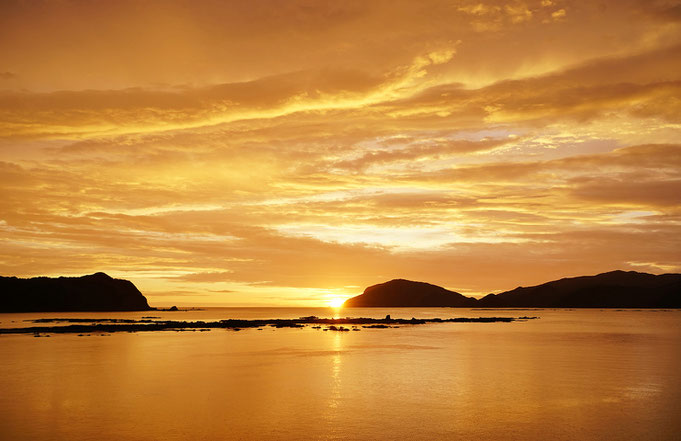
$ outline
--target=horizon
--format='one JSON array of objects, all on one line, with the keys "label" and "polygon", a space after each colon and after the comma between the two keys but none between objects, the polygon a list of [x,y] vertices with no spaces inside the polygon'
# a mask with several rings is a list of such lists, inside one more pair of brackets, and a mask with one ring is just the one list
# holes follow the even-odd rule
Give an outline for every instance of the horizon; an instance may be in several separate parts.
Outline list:
[{"label": "horizon", "polygon": [[[290,308],[303,308],[332,309],[336,311],[348,307],[344,305],[345,301],[351,299],[364,293],[366,289],[370,288],[377,285],[383,285],[397,281],[403,281],[428,284],[440,288],[478,300],[490,295],[508,292],[518,288],[525,288],[568,279],[590,277],[595,277],[606,274],[626,272],[631,273],[644,274],[657,276],[662,275],[673,275],[677,273],[648,273],[637,271],[616,269],[596,274],[586,274],[574,276],[567,276],[552,280],[548,280],[534,285],[528,286],[518,285],[514,288],[510,288],[478,295],[467,295],[454,288],[439,285],[428,281],[410,280],[398,277],[394,278],[365,287],[361,291],[346,297],[337,296],[326,299],[325,303],[319,304],[302,305],[280,304],[273,303],[269,304],[232,303],[228,304],[214,303],[199,304],[187,302],[169,303],[157,303],[153,305],[148,305],[154,308],[167,308],[175,306],[187,308]],[[102,274],[114,279],[125,280],[125,279],[113,276],[102,271],[91,274],[80,275],[42,276],[35,276],[39,278],[59,278],[63,277],[70,278],[77,278]],[[15,276],[6,276],[0,275],[0,277],[17,277]],[[142,295],[146,297],[145,293],[140,291]],[[134,284],[134,281],[130,280]]]},{"label": "horizon", "polygon": [[306,1],[251,3],[190,2],[182,0],[140,2],[25,2],[10,0],[0,5],[0,186],[0,273],[19,277],[76,276],[100,271],[133,282],[153,305],[321,307],[361,293],[366,287],[399,277],[431,283],[473,298],[563,278],[603,273],[615,268],[656,274],[681,272],[681,114],[678,97],[681,80],[681,23],[676,5],[665,1],[575,2],[566,0],[498,1],[350,2],[327,4]]}]

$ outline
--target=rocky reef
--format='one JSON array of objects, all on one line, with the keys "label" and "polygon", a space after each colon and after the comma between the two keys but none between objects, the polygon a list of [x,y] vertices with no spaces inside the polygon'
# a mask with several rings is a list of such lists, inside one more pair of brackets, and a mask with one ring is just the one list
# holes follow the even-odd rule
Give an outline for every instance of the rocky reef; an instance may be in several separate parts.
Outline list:
[{"label": "rocky reef", "polygon": [[314,329],[322,329],[326,331],[351,331],[345,325],[351,325],[353,330],[359,330],[360,325],[364,328],[393,328],[408,325],[421,325],[429,323],[484,323],[524,321],[539,317],[464,317],[444,319],[439,318],[423,319],[412,318],[408,319],[392,318],[388,316],[382,319],[370,318],[322,318],[312,316],[296,319],[262,319],[258,320],[230,319],[209,322],[199,321],[175,321],[144,319],[99,319],[77,318],[53,318],[29,320],[31,323],[43,325],[36,326],[9,328],[0,328],[0,334],[83,334],[87,333],[106,334],[117,332],[170,331],[204,331],[214,329],[227,329],[236,331],[249,328],[256,328],[261,329],[268,326],[275,328],[302,328],[309,326]]}]

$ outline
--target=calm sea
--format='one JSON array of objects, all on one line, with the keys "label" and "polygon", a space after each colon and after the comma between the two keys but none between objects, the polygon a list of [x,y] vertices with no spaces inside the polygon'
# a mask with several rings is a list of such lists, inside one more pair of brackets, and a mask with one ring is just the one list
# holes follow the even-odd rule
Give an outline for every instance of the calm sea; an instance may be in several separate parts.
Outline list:
[{"label": "calm sea", "polygon": [[35,338],[31,335],[0,335],[0,440],[301,440],[436,440],[440,439],[489,440],[681,440],[681,311],[537,310],[406,309],[209,308],[199,311],[174,312],[49,314],[0,314],[0,327],[29,326],[22,320],[44,317],[140,318],[145,315],[182,320],[217,320],[231,318],[293,318],[312,315],[324,317],[415,317],[540,316],[539,320],[509,323],[464,323],[432,324],[386,329],[363,329],[359,332],[325,332],[307,327],[303,329],[248,329],[240,331],[117,333],[107,336],[53,335],[49,338]]}]

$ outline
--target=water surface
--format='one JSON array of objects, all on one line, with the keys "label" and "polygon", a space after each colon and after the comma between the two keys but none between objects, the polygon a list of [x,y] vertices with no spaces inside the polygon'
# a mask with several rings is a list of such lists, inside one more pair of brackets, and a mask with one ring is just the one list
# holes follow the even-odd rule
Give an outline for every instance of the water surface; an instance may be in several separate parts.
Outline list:
[{"label": "water surface", "polygon": [[341,333],[311,329],[249,329],[241,331],[117,333],[107,336],[54,335],[48,339],[26,335],[0,335],[0,438],[16,440],[99,440],[350,439],[613,439],[672,440],[681,437],[681,350],[681,311],[547,310],[524,311],[435,308],[346,309],[342,310],[298,308],[212,308],[187,312],[0,314],[0,326],[29,326],[25,319],[54,317],[135,318],[157,316],[163,319],[212,321],[229,318],[294,318],[307,315],[381,317],[390,314],[395,318],[505,316],[538,315],[540,320],[508,323],[446,323]]}]

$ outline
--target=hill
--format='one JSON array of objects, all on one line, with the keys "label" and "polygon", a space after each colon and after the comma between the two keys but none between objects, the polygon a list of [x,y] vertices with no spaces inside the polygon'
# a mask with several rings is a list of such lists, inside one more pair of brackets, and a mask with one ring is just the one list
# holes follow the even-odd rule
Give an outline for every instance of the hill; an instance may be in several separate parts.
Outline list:
[{"label": "hill", "polygon": [[440,307],[549,308],[681,308],[681,274],[670,274],[656,275],[631,271],[613,271],[596,275],[561,279],[530,287],[521,287],[498,294],[490,294],[480,299],[465,296],[438,286],[426,283],[398,279],[366,288],[363,294],[349,299],[344,303],[344,307]]},{"label": "hill", "polygon": [[513,290],[497,294],[489,294],[478,301],[478,307],[521,307],[566,308],[681,308],[681,274],[670,274],[656,275],[631,271],[613,271],[596,275],[561,279],[530,287],[519,287]]},{"label": "hill", "polygon": [[26,279],[22,279],[14,277],[0,277],[0,312],[55,312],[78,311],[124,311],[151,310],[146,299],[133,283],[126,280],[114,279],[102,272],[80,277],[63,277],[55,278],[41,277]]},{"label": "hill", "polygon": [[370,286],[360,295],[347,300],[343,306],[348,307],[440,307],[468,307],[475,306],[476,302],[474,298],[466,297],[460,294],[432,284],[401,279],[396,279],[380,284]]}]

